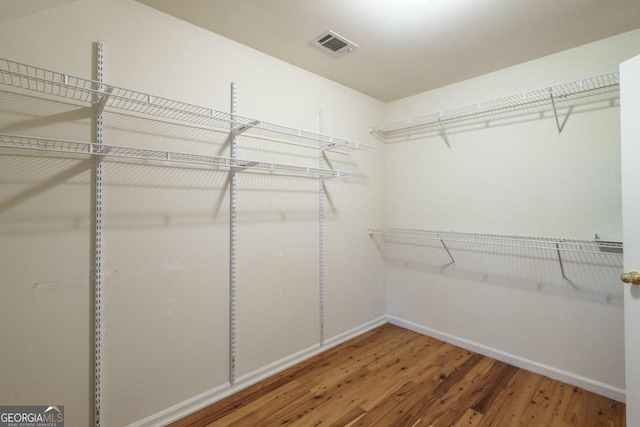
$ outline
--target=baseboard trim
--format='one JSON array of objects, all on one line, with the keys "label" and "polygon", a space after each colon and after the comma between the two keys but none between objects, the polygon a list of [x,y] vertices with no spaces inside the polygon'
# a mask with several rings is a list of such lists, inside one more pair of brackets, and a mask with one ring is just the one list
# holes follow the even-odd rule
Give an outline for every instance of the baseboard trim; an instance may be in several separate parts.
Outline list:
[{"label": "baseboard trim", "polygon": [[420,325],[391,315],[387,315],[388,323],[425,335],[438,339],[457,346],[512,365],[568,384],[573,385],[620,402],[624,403],[626,394],[625,390],[585,377],[521,357],[462,338],[437,330]]},{"label": "baseboard trim", "polygon": [[233,385],[227,382],[186,400],[131,424],[127,427],[148,427],[163,426],[180,419],[209,405],[225,398],[241,390],[308,359],[329,349],[387,323],[387,316],[382,316],[329,339],[321,346],[317,344],[281,359],[271,364],[239,377]]}]

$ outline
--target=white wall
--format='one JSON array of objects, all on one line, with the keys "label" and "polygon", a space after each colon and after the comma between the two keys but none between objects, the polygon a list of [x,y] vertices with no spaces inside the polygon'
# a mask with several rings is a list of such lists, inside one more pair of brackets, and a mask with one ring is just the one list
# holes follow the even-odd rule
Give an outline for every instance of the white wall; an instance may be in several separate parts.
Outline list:
[{"label": "white wall", "polygon": [[[438,134],[386,146],[385,226],[389,227],[589,240],[598,232],[600,237],[621,240],[620,140],[618,100],[579,106],[572,111],[561,134],[557,132],[552,112],[502,121],[486,121],[472,130],[457,128],[449,133],[450,150]],[[388,313],[413,327],[618,398],[624,390],[624,349],[622,297],[617,279],[622,261],[596,255],[565,255],[566,282],[562,280],[555,252],[529,252],[465,245],[452,247],[456,265],[444,267],[450,261],[441,248],[390,244],[385,250],[389,259],[387,271]],[[385,105],[387,122],[526,91],[619,69],[617,64],[639,52],[640,31],[635,31]],[[568,110],[562,109],[561,121]]]},{"label": "white wall", "polygon": [[[325,133],[377,145],[378,153],[328,154],[329,168],[352,170],[352,180],[327,182],[325,249],[325,335],[328,340],[385,315],[384,265],[367,235],[367,226],[383,224],[383,147],[367,132],[369,124],[381,121],[383,104],[366,96],[129,0],[86,0],[0,24],[0,57],[84,77],[92,77],[92,42],[101,41],[105,44],[105,81],[117,85],[229,112],[231,80],[238,83],[238,113],[310,131],[318,129],[318,110],[324,110]],[[228,379],[228,318],[229,244],[228,173],[224,171],[106,162],[104,194],[102,417],[104,426],[127,425],[224,385]],[[4,295],[0,303],[1,401],[5,404],[64,404],[68,425],[90,425],[92,418],[92,337],[90,261],[90,164],[82,161],[4,154],[0,156],[0,265]],[[318,344],[317,238],[318,222],[318,181],[311,179],[248,174],[239,176],[238,223],[237,375],[242,377]],[[0,91],[0,132],[91,140],[91,110]],[[105,142],[116,145],[163,147],[170,150],[229,155],[224,135],[107,113],[105,121]],[[238,157],[317,166],[316,151],[242,137]]]}]

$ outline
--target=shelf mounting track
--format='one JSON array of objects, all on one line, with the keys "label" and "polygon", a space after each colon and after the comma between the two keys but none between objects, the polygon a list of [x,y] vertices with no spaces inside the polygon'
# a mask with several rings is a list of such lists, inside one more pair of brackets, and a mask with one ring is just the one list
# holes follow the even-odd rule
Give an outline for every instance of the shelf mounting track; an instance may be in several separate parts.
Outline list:
[{"label": "shelf mounting track", "polygon": [[[101,423],[101,360],[102,346],[101,339],[102,333],[101,329],[102,317],[102,205],[103,170],[102,157],[94,157],[93,184],[93,218],[92,237],[94,245],[94,263],[93,267],[94,273],[94,347],[94,423],[95,427],[100,427]],[[108,95],[98,93],[98,97],[95,118],[95,144],[99,148],[103,145],[103,119],[101,106]],[[96,45],[97,53],[97,79],[99,84],[103,82],[104,68],[104,46],[99,41]]]},{"label": "shelf mounting track", "polygon": [[[319,188],[318,192],[319,212],[319,241],[318,279],[319,293],[319,344],[324,346],[324,192],[325,188],[324,183],[324,179],[321,177],[318,181]],[[318,120],[319,122],[319,133],[322,137],[324,129],[324,125],[323,110],[319,110]],[[324,151],[321,146],[318,152],[318,168],[324,168]]]},{"label": "shelf mounting track", "polygon": [[[233,385],[236,380],[236,291],[237,267],[236,263],[237,231],[237,181],[238,175],[235,168],[230,168],[230,247],[229,302],[229,383]],[[231,139],[230,146],[230,156],[233,161],[237,156],[237,140],[235,123],[232,121]],[[234,81],[231,85],[231,118],[234,118],[237,111],[237,86]]]}]

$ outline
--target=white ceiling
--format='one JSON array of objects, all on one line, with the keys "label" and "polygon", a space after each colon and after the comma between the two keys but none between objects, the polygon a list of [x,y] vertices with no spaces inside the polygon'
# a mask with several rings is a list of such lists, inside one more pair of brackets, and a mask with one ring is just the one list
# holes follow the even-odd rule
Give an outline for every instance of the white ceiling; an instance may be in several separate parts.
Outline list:
[{"label": "white ceiling", "polygon": [[[137,0],[143,3],[196,25],[229,38],[386,102],[415,94],[631,30],[640,28],[640,0],[428,0],[425,4],[411,5],[401,0]],[[79,0],[0,0],[0,22],[70,3]],[[329,28],[359,45],[359,49],[343,57],[336,57],[312,45],[312,40]]]},{"label": "white ceiling", "polygon": [[[510,66],[634,29],[640,28],[640,0],[429,0],[426,4],[412,5],[399,0],[137,0],[150,6],[384,101],[394,100]],[[309,44],[313,39],[329,28],[359,45],[359,49],[343,57],[336,57]]]},{"label": "white ceiling", "polygon": [[44,10],[53,8],[77,1],[79,0],[0,0],[0,22],[3,22],[15,19]]}]

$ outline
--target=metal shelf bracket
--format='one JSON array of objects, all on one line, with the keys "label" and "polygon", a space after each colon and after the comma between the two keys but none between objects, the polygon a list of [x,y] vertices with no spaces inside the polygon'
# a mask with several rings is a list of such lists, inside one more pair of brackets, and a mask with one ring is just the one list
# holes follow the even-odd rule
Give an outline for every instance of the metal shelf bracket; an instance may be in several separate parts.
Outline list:
[{"label": "metal shelf bracket", "polygon": [[[324,258],[324,193],[325,189],[323,177],[320,177],[318,187],[318,204],[319,208],[318,213],[318,226],[318,284],[319,306],[319,344],[324,346]],[[324,123],[323,110],[320,108],[318,115],[318,127],[321,140],[324,132]],[[324,168],[324,160],[323,158],[325,150],[321,143],[318,153],[318,168]]]},{"label": "metal shelf bracket", "polygon": [[451,260],[450,266],[451,265],[455,265],[455,260],[446,244],[445,243],[441,236],[438,236],[441,243],[448,255]]},{"label": "metal shelf bracket", "polygon": [[247,169],[254,167],[259,164],[259,162],[251,161],[247,162],[238,162],[237,166],[232,166],[232,170],[234,173],[239,172],[241,172]]},{"label": "metal shelf bracket", "polygon": [[261,123],[259,120],[253,120],[252,122],[245,124],[239,126],[232,129],[232,130],[236,136],[237,136],[255,127],[259,127]]},{"label": "metal shelf bracket", "polygon": [[449,148],[451,150],[451,146],[449,141],[448,136],[444,127],[441,120],[442,116],[442,112],[438,112],[438,116],[437,118],[440,129],[441,136],[444,141]]},{"label": "metal shelf bracket", "polygon": [[565,272],[562,258],[560,250],[559,243],[555,244],[557,256],[560,268],[562,279],[562,281],[566,281],[568,280],[565,274]]},{"label": "metal shelf bracket", "polygon": [[100,94],[99,97],[98,105],[97,110],[98,110],[98,114],[102,114],[105,107],[110,96],[114,89],[112,86],[108,86],[105,91]]},{"label": "metal shelf bracket", "polygon": [[[558,134],[561,134],[563,130],[572,111],[573,107],[571,105],[562,123],[560,121],[557,109],[552,87],[549,87],[548,89],[556,123]],[[582,86],[582,81],[580,81],[580,86]]]}]

